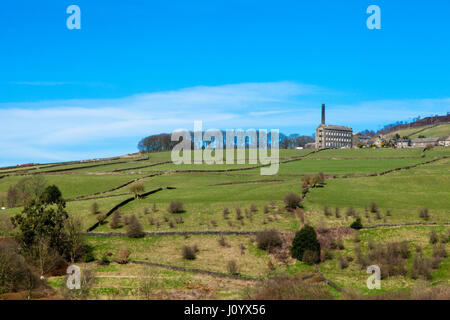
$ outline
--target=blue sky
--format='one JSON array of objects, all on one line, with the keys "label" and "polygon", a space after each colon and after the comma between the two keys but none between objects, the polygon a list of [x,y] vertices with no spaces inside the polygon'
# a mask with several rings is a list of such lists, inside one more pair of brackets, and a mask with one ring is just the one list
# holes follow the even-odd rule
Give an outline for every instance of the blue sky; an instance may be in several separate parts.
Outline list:
[{"label": "blue sky", "polygon": [[[192,129],[194,120],[203,120],[205,128],[276,128],[286,133],[312,134],[320,119],[320,104],[327,103],[327,123],[353,126],[354,130],[375,129],[393,121],[410,119],[419,115],[444,114],[450,111],[450,26],[450,2],[442,0],[418,1],[409,0],[287,1],[214,0],[204,1],[139,0],[119,1],[88,0],[52,1],[2,0],[0,4],[0,149],[0,165],[23,163],[83,159],[135,152],[138,140],[145,135],[183,128]],[[66,7],[76,3],[81,9],[82,30],[68,30],[66,26]],[[375,4],[381,8],[382,30],[370,30],[366,28],[367,6]]]}]

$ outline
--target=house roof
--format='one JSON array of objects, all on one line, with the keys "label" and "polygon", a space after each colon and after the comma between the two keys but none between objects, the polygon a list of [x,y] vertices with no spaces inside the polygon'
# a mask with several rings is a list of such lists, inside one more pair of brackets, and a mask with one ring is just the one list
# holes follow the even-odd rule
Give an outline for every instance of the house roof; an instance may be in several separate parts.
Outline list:
[{"label": "house roof", "polygon": [[352,131],[352,128],[344,126],[331,125],[325,124],[320,124],[319,127],[322,127],[326,129],[332,129],[341,130]]},{"label": "house roof", "polygon": [[411,139],[412,143],[427,143],[436,142],[440,139],[438,138],[417,138],[412,140]]}]

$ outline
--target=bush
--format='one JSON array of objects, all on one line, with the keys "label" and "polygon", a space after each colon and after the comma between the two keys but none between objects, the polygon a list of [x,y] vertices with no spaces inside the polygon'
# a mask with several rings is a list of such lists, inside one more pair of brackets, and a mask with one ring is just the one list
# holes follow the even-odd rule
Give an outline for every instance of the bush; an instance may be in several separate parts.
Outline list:
[{"label": "bush", "polygon": [[337,206],[335,209],[335,216],[336,218],[340,218],[341,217],[340,212],[340,210]]},{"label": "bush", "polygon": [[224,219],[228,219],[229,217],[230,212],[228,208],[225,208],[223,211],[223,215]]},{"label": "bush", "polygon": [[130,191],[134,194],[136,198],[139,196],[139,193],[143,193],[145,190],[145,188],[143,184],[139,183],[135,183],[130,187]]},{"label": "bush", "polygon": [[358,232],[355,232],[353,239],[353,240],[355,243],[359,243],[361,241],[360,236]]},{"label": "bush", "polygon": [[361,220],[362,219],[358,218],[349,226],[352,228],[356,230],[362,229],[363,225],[362,226]]},{"label": "bush", "polygon": [[243,218],[241,210],[238,206],[235,210],[236,214],[236,219],[238,220],[242,220],[244,217]]},{"label": "bush", "polygon": [[434,245],[433,248],[433,257],[440,258],[447,258],[448,255],[444,244],[440,244],[438,245]]},{"label": "bush", "polygon": [[325,205],[323,209],[324,215],[327,217],[331,216],[332,214],[328,206]]},{"label": "bush", "polygon": [[143,232],[143,228],[141,223],[139,221],[134,214],[129,218],[129,222],[126,228],[126,233],[128,237],[133,238],[139,238],[144,237],[145,233]]},{"label": "bush", "polygon": [[346,215],[347,217],[354,216],[356,215],[356,211],[351,207],[346,210]]},{"label": "bush", "polygon": [[93,214],[97,214],[101,211],[99,211],[99,206],[97,202],[94,202],[91,206],[91,213]]},{"label": "bush", "polygon": [[226,240],[224,236],[222,235],[219,239],[218,241],[220,246],[225,247],[229,247],[229,245]]},{"label": "bush", "polygon": [[303,257],[304,257],[305,251],[309,250],[317,253],[320,258],[320,244],[317,238],[316,232],[315,232],[314,228],[306,224],[301,230],[297,232],[293,240],[291,250],[291,256],[296,259],[302,261]]},{"label": "bush", "polygon": [[432,230],[430,233],[429,239],[431,244],[436,244],[438,241],[438,236],[436,232],[437,231]]},{"label": "bush", "polygon": [[26,263],[24,258],[13,250],[10,250],[10,248],[0,248],[0,294],[11,292],[16,292],[24,290],[30,290],[34,288],[37,279],[30,269]]},{"label": "bush", "polygon": [[419,217],[425,220],[426,221],[428,221],[430,218],[429,212],[427,208],[422,208],[424,209],[421,209],[419,213]]},{"label": "bush", "polygon": [[185,212],[184,208],[184,204],[180,201],[171,201],[168,208],[168,212],[173,213],[181,213]]},{"label": "bush", "polygon": [[232,275],[238,275],[239,273],[239,269],[237,264],[235,260],[230,260],[229,262],[228,260],[227,267],[228,273]]},{"label": "bush", "polygon": [[299,207],[301,207],[301,203],[302,199],[301,197],[294,193],[289,193],[284,196],[284,202],[287,208],[291,209],[295,209]]},{"label": "bush", "polygon": [[378,211],[378,207],[376,203],[374,202],[372,202],[370,206],[370,212],[373,213],[377,213]]},{"label": "bush", "polygon": [[423,277],[424,279],[429,280],[432,278],[432,263],[430,259],[428,259],[424,258],[421,254],[417,254],[413,259],[413,261],[410,273],[412,279],[418,279],[419,277]]},{"label": "bush", "polygon": [[258,209],[256,205],[255,204],[251,204],[250,208],[250,212],[253,213],[259,212],[258,211]]},{"label": "bush", "polygon": [[198,252],[198,248],[184,245],[182,249],[182,255],[184,259],[189,260],[195,260],[196,258],[196,253]]},{"label": "bush", "polygon": [[121,218],[120,213],[121,212],[117,211],[113,214],[113,216],[109,225],[111,229],[116,229],[121,227]]},{"label": "bush", "polygon": [[269,207],[268,205],[265,205],[263,211],[266,215],[267,214],[270,212]]},{"label": "bush", "polygon": [[262,250],[269,250],[274,247],[281,246],[282,244],[282,240],[279,232],[273,229],[271,230],[265,230],[258,233],[256,237],[256,240],[258,248]]},{"label": "bush", "polygon": [[121,249],[119,252],[118,256],[117,263],[122,264],[127,264],[128,262],[128,258],[130,254],[130,252],[129,251],[125,249]]}]

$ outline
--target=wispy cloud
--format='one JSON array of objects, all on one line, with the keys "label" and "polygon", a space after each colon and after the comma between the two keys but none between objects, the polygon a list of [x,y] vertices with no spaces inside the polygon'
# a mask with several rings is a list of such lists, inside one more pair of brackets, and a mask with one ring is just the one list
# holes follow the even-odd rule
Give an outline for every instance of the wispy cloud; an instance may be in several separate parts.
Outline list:
[{"label": "wispy cloud", "polygon": [[[0,104],[0,118],[2,122],[0,126],[0,165],[22,162],[55,161],[98,157],[137,151],[135,147],[139,139],[147,135],[163,132],[169,132],[181,128],[192,129],[194,120],[203,120],[204,129],[215,128],[219,129],[236,128],[275,128],[284,131],[311,134],[320,120],[320,106],[324,97],[333,93],[323,88],[290,82],[276,82],[274,83],[246,83],[211,87],[201,86],[172,91],[142,94],[118,99],[89,99]],[[327,123],[349,125],[359,130],[390,122],[433,113],[442,113],[450,110],[450,99],[425,99],[421,100],[392,100],[333,105],[327,106]]]}]

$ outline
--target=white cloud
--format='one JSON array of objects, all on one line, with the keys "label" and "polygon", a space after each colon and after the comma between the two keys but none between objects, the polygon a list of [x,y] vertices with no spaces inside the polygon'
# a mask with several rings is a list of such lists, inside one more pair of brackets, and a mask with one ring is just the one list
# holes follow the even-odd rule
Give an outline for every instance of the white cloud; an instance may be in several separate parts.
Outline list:
[{"label": "white cloud", "polygon": [[[179,128],[193,129],[193,120],[203,120],[203,129],[252,128],[281,129],[288,133],[295,132],[303,134],[311,134],[320,120],[320,107],[323,97],[334,93],[318,87],[290,82],[277,82],[273,83],[250,83],[227,85],[212,87],[201,86],[172,91],[142,94],[118,99],[92,99],[0,104],[0,118],[2,122],[0,128],[0,164],[21,162],[56,161],[110,156],[112,152],[124,153],[136,151],[135,147],[139,139],[147,135],[164,132],[168,133]],[[450,99],[425,99],[421,100],[397,100],[376,101],[351,104],[327,105],[327,123],[349,125],[358,130],[372,128],[378,124],[407,119],[421,114],[425,115],[447,112],[450,108]]]}]

